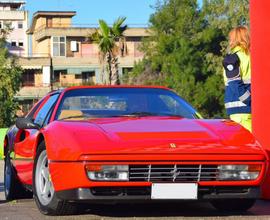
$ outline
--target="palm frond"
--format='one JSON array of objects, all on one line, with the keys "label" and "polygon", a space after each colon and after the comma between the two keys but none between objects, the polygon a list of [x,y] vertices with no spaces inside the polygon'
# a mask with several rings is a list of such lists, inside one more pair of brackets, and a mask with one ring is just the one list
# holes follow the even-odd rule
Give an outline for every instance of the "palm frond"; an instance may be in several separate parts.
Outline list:
[{"label": "palm frond", "polygon": [[126,17],[119,17],[113,24],[112,29],[111,27],[112,35],[115,37],[119,37],[123,36],[123,32],[127,29],[127,25],[123,25],[124,21],[125,23]]},{"label": "palm frond", "polygon": [[105,37],[109,37],[110,33],[110,28],[106,22],[104,20],[100,19],[99,22],[100,29],[101,35],[103,35]]}]

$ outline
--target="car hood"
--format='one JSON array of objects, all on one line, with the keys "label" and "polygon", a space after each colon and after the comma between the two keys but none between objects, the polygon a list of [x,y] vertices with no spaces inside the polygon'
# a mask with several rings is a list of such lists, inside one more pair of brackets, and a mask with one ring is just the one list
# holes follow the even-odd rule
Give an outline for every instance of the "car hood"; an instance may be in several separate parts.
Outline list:
[{"label": "car hood", "polygon": [[242,154],[258,154],[263,155],[264,153],[260,146],[251,134],[245,129],[239,125],[229,120],[208,120],[188,119],[172,117],[154,117],[132,118],[125,117],[121,118],[99,119],[94,119],[86,121],[58,121],[52,125],[60,128],[51,130],[62,130],[61,134],[55,136],[59,137],[53,142],[61,144],[58,149],[63,147],[67,151],[66,147],[72,143],[73,147],[68,154],[76,154],[79,150],[81,155],[96,154],[167,154]]}]

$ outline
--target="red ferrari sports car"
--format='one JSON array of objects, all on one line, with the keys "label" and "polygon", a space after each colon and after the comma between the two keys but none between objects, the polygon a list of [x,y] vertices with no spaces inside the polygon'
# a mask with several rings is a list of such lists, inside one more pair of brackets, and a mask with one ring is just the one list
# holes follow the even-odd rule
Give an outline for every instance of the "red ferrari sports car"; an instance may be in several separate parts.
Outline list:
[{"label": "red ferrari sports car", "polygon": [[18,118],[15,125],[10,128],[6,136],[4,145],[5,161],[5,175],[4,179],[5,195],[8,200],[19,198],[32,191],[38,208],[44,214],[53,215],[72,214],[76,208],[76,203],[85,202],[91,203],[149,201],[158,201],[201,200],[210,201],[214,207],[220,210],[243,211],[249,209],[260,196],[260,187],[263,181],[267,168],[267,155],[251,134],[241,126],[229,120],[203,120],[190,105],[171,90],[161,87],[147,87],[129,86],[113,87],[103,86],[89,87],[74,87],[52,92],[38,102],[24,118]]}]

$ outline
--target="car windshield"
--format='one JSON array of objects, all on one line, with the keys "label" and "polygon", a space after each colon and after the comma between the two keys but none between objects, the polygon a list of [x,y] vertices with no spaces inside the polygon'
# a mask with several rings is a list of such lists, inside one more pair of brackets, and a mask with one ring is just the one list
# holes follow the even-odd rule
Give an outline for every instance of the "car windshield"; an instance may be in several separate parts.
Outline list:
[{"label": "car windshield", "polygon": [[81,89],[68,90],[64,95],[58,109],[56,119],[60,120],[75,119],[97,118],[120,117],[138,117],[161,116],[169,116],[182,117],[191,119],[198,118],[196,111],[185,101],[170,90],[155,88],[79,88]]}]

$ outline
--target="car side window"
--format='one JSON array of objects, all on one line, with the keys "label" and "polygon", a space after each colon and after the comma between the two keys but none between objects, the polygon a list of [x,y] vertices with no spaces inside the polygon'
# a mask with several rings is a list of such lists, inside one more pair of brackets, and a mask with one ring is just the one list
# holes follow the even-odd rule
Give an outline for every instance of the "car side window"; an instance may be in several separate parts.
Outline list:
[{"label": "car side window", "polygon": [[37,102],[39,103],[36,103],[32,109],[30,111],[25,117],[30,119],[33,120],[35,119],[33,118],[35,113],[43,102],[45,100],[43,99],[42,99]]},{"label": "car side window", "polygon": [[44,127],[45,126],[48,124],[52,114],[55,104],[50,108],[50,109],[44,121],[42,126]]},{"label": "car side window", "polygon": [[39,125],[42,126],[46,118],[46,117],[50,111],[53,106],[56,102],[58,98],[59,94],[55,94],[51,96],[41,108],[37,114],[34,120],[34,124],[35,123]]}]

